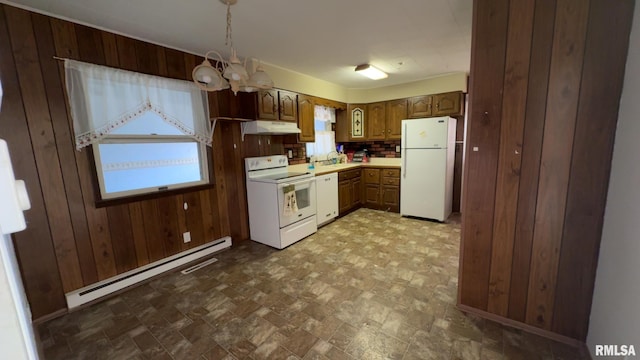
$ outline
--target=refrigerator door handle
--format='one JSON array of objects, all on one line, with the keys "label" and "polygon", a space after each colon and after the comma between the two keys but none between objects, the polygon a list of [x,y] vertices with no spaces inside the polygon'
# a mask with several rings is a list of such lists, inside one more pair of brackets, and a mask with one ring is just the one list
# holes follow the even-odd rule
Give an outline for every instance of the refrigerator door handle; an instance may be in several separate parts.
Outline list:
[{"label": "refrigerator door handle", "polygon": [[407,163],[406,154],[407,156],[406,147],[406,138],[408,134],[407,131],[407,124],[408,123],[404,122],[404,135],[401,140],[402,146],[402,153],[401,155],[403,163],[402,169],[403,171],[403,177],[406,178],[407,167]]}]

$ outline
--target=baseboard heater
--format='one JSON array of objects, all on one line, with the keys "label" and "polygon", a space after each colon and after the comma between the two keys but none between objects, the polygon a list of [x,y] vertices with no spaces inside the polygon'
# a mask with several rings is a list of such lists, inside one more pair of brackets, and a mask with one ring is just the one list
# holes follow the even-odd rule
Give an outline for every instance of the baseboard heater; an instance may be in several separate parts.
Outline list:
[{"label": "baseboard heater", "polygon": [[71,309],[100,298],[160,274],[203,257],[224,249],[230,247],[232,243],[231,237],[227,236],[220,239],[157,261],[105,280],[65,294],[68,308]]}]

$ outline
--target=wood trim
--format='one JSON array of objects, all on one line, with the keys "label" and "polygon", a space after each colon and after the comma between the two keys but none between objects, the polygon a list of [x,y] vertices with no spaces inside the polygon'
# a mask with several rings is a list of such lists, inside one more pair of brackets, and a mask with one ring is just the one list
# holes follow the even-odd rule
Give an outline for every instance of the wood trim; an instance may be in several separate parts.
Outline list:
[{"label": "wood trim", "polygon": [[[24,214],[29,225],[25,230],[12,235],[12,238],[21,270],[21,276],[31,308],[33,318],[41,317],[65,307],[65,303],[61,280],[57,271],[57,265],[41,188],[41,184],[32,147],[14,56],[9,35],[7,18],[17,9],[0,4],[0,73],[2,77],[3,95],[2,111],[0,113],[0,131],[7,142],[11,154],[16,178],[27,180],[26,185],[32,208]],[[38,257],[33,256],[33,249],[37,249]]]},{"label": "wood trim", "polygon": [[116,267],[118,273],[124,273],[137,267],[137,258],[131,220],[130,210],[127,205],[120,205],[107,208],[107,215],[109,220],[111,236],[113,240],[113,244],[114,260]]},{"label": "wood trim", "polygon": [[96,265],[91,249],[91,245],[89,241],[89,232],[80,185],[80,181],[77,172],[72,130],[70,126],[65,93],[60,75],[62,71],[62,65],[52,58],[56,54],[51,23],[46,16],[38,14],[32,14],[32,18],[35,32],[47,99],[57,147],[64,184],[64,188],[69,207],[72,226],[82,279],[82,286],[97,281]]},{"label": "wood trim", "polygon": [[[68,309],[66,307],[55,311],[39,317],[34,317],[32,321],[33,325],[38,325],[60,317],[65,315],[69,313]],[[36,328],[34,326],[34,330],[36,334],[38,333]]]},{"label": "wood trim", "polygon": [[542,2],[537,2],[534,17],[534,28],[532,42],[527,98],[526,117],[524,131],[516,226],[514,235],[515,239],[513,254],[508,317],[524,322],[525,317],[529,279],[529,274],[537,197],[540,162],[547,97],[556,4],[554,0]]},{"label": "wood trim", "polygon": [[512,259],[514,246],[522,154],[523,137],[525,122],[527,91],[535,0],[512,0],[509,9],[509,18],[504,77],[502,108],[502,119],[509,120],[502,122],[500,130],[500,146],[498,156],[495,205],[493,220],[493,235],[489,287],[488,311],[505,317],[508,312],[509,296],[512,268]]},{"label": "wood trim", "polygon": [[182,194],[214,188],[214,184],[206,184],[163,191],[158,191],[150,193],[111,199],[103,199],[95,201],[95,208],[101,208],[125,204],[152,199],[157,199],[172,196],[177,196]]},{"label": "wood trim", "polygon": [[537,335],[544,337],[551,340],[563,343],[576,348],[585,349],[586,347],[584,342],[546,330],[524,323],[508,318],[461,304],[456,304],[457,309],[465,313],[473,314],[481,317],[485,319],[499,323],[503,325],[518,329]]},{"label": "wood trim", "polygon": [[[623,85],[629,34],[631,30],[632,17],[634,4],[628,1],[617,1],[611,2],[591,1],[581,83],[567,197],[556,289],[552,330],[579,339],[586,340],[600,243],[602,232],[619,104]],[[587,256],[575,256],[575,254],[584,254]],[[576,297],[583,300],[576,302]]]},{"label": "wood trim", "polygon": [[581,86],[582,66],[588,15],[588,4],[583,0],[558,0],[551,64],[548,98],[543,140],[535,224],[526,316],[525,320],[528,324],[551,330],[556,283],[566,204],[566,200],[579,94]]},{"label": "wood trim", "polygon": [[[504,83],[504,69],[506,49],[506,34],[508,23],[508,0],[474,0],[474,8],[471,68],[468,136],[465,160],[467,162],[464,177],[463,197],[465,201],[462,208],[462,240],[461,245],[459,298],[461,303],[483,310],[487,310],[489,276],[491,256],[492,231],[497,163],[497,154],[499,150],[499,131],[501,122],[502,102],[502,87]],[[473,147],[478,147],[479,151],[472,151]]]},{"label": "wood trim", "polygon": [[[229,222],[224,173],[211,167],[210,184],[195,188],[179,189],[175,192],[150,195],[154,200],[139,197],[99,203],[96,208],[97,186],[91,148],[76,152],[72,133],[73,125],[65,95],[63,63],[53,60],[54,56],[181,79],[190,79],[190,72],[199,57],[85,26],[0,4],[0,50],[0,68],[4,90],[4,103],[0,124],[16,163],[16,175],[26,181],[33,208],[25,213],[30,228],[14,236],[23,280],[34,318],[39,318],[65,308],[64,292],[85,286],[202,243],[229,235]],[[207,149],[207,155],[222,164],[227,154]],[[189,245],[182,242],[183,231],[192,231],[192,241]],[[182,210],[181,205],[185,197],[193,205],[190,212]],[[213,194],[213,188],[219,180],[222,185]],[[38,257],[31,256],[34,248],[38,249]],[[263,146],[260,151],[274,150]]]},{"label": "wood trim", "polygon": [[132,226],[132,233],[135,249],[136,258],[138,267],[143,266],[150,263],[148,250],[146,246],[147,241],[144,226],[139,226],[138,224],[144,224],[144,220],[140,201],[139,202],[129,204],[129,212],[132,224],[135,224],[138,226]]},{"label": "wood trim", "polygon": [[38,56],[38,51],[30,13],[24,10],[8,8],[7,13],[8,17],[7,22],[13,50],[27,123],[31,137],[32,148],[41,181],[41,187],[51,235],[53,241],[64,291],[68,291],[83,285],[78,256],[73,234],[71,219],[68,209],[66,194],[58,189],[64,189],[64,182],[59,157],[55,147],[55,136]]}]

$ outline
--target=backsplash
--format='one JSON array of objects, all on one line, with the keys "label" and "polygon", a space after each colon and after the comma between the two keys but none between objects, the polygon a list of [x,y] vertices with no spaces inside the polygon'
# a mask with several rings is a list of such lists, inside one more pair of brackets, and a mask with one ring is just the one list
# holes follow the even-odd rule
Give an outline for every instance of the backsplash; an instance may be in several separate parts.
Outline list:
[{"label": "backsplash", "polygon": [[[390,141],[371,141],[363,142],[343,143],[345,152],[361,150],[365,148],[367,149],[371,157],[384,158],[401,158],[400,152],[396,152],[396,146],[400,146],[401,140],[392,140]],[[287,143],[283,143],[284,155],[288,155],[288,150],[292,150],[293,157],[289,160],[289,165],[301,164],[307,162],[305,143]]]},{"label": "backsplash", "polygon": [[371,157],[390,158],[401,158],[401,153],[396,151],[396,146],[400,146],[401,140],[391,140],[389,141],[370,141],[364,142],[344,143],[344,149],[345,153],[349,151],[356,151],[364,149],[367,149]]},{"label": "backsplash", "polygon": [[289,150],[292,150],[293,157],[289,159],[289,165],[301,164],[306,163],[306,148],[305,143],[288,143],[284,142],[283,145],[284,151],[284,155],[287,155]]}]

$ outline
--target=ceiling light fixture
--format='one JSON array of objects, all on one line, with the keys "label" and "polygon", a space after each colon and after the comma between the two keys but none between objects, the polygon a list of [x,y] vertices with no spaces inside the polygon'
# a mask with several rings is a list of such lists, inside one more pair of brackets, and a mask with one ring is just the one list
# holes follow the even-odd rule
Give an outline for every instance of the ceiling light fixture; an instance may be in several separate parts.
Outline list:
[{"label": "ceiling light fixture", "polygon": [[[246,69],[247,63],[247,58],[242,63],[238,57],[232,41],[231,14],[231,5],[236,4],[238,0],[220,0],[222,3],[227,5],[227,20],[225,45],[230,46],[230,57],[228,61],[224,60],[219,52],[212,50],[206,53],[204,61],[193,69],[192,75],[193,79],[197,86],[203,90],[210,91],[217,91],[230,88],[236,95],[238,91],[253,92],[259,89],[269,89],[273,88],[273,82],[269,75],[265,72],[259,62],[255,71],[251,73]],[[211,54],[217,55],[217,65],[215,68],[209,60],[212,59]]]},{"label": "ceiling light fixture", "polygon": [[388,74],[387,74],[381,70],[369,64],[361,64],[363,65],[358,65],[355,69],[356,72],[371,79],[376,80],[382,79],[388,77]]}]

